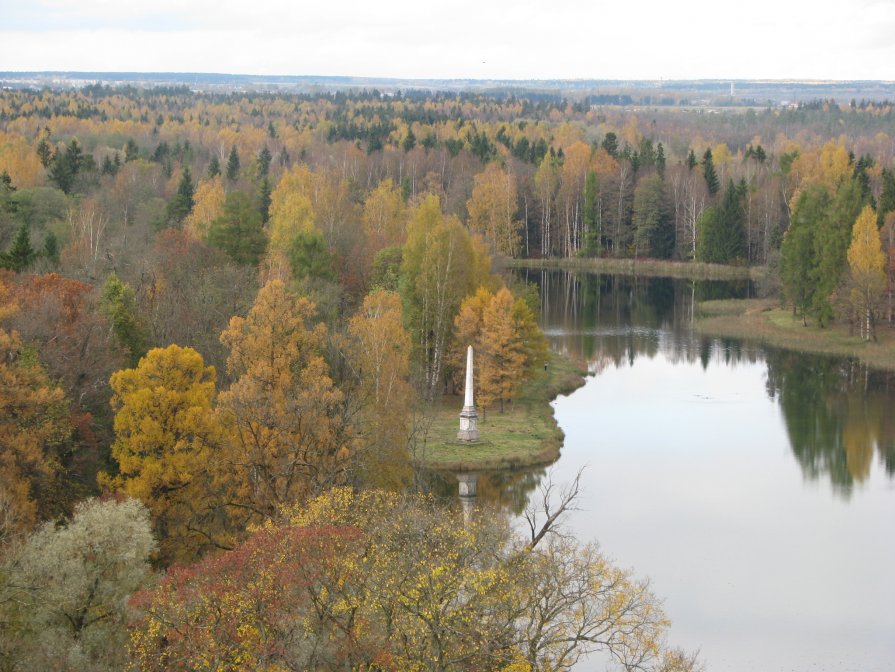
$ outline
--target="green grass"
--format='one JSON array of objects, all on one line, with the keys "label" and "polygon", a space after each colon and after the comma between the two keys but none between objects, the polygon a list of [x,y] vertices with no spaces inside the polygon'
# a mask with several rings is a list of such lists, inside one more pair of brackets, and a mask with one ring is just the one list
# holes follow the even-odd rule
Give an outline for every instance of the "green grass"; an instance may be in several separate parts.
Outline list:
[{"label": "green grass", "polygon": [[768,344],[775,347],[824,354],[854,357],[871,366],[895,371],[895,331],[884,325],[877,325],[877,342],[865,342],[859,336],[849,333],[847,325],[835,324],[822,329],[810,320],[804,325],[801,318],[793,315],[791,310],[781,308],[776,301],[768,299],[748,299],[702,302],[698,306],[697,330],[707,335],[740,338]]},{"label": "green grass", "polygon": [[478,423],[480,441],[473,444],[458,441],[456,437],[459,427],[459,413],[463,404],[462,396],[446,395],[434,406],[434,415],[425,446],[418,456],[419,464],[429,469],[478,470],[532,466],[551,463],[558,457],[564,436],[555,420],[550,402],[561,394],[567,394],[584,384],[585,366],[555,353],[551,357],[547,372],[539,371],[533,379],[527,382],[516,400],[506,404],[504,412],[500,413],[497,406],[483,414],[480,407]]},{"label": "green grass", "polygon": [[650,259],[579,258],[571,259],[548,259],[536,260],[528,259],[504,260],[505,266],[520,268],[539,268],[596,272],[614,274],[713,280],[760,279],[766,270],[761,267],[734,266],[696,262],[686,262]]}]

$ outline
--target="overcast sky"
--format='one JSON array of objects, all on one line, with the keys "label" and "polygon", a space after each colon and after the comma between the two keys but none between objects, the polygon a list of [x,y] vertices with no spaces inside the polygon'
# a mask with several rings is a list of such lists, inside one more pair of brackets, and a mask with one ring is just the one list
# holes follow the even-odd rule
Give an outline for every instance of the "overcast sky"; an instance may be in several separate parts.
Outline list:
[{"label": "overcast sky", "polygon": [[895,0],[551,0],[293,0],[0,0],[0,70],[139,71],[206,72],[276,75],[343,75],[410,78],[544,79],[783,78],[895,80]]}]

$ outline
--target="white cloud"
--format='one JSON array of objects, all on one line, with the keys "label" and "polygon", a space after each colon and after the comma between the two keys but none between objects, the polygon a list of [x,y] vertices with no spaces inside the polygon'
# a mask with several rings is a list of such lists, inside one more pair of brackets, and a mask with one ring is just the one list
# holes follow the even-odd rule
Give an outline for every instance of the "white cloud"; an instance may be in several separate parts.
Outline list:
[{"label": "white cloud", "polygon": [[13,70],[202,71],[268,74],[325,74],[408,77],[539,78],[889,78],[895,47],[890,37],[895,26],[895,2],[877,0],[822,0],[730,2],[707,0],[640,2],[465,0],[443,3],[390,0],[332,0],[328,2],[281,2],[269,0],[163,0],[124,2],[117,0],[42,0],[30,3],[0,0],[0,13],[10,18],[0,28],[0,68]]}]

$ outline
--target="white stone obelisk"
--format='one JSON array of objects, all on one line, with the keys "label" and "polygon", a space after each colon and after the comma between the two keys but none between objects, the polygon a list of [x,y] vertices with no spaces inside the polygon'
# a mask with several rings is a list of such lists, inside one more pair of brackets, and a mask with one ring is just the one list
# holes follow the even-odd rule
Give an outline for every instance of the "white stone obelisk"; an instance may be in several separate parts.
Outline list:
[{"label": "white stone obelisk", "polygon": [[477,428],[477,412],[474,404],[473,389],[473,350],[472,346],[468,346],[464,405],[460,415],[460,429],[457,436],[458,440],[468,442],[475,442],[479,440],[479,434]]}]

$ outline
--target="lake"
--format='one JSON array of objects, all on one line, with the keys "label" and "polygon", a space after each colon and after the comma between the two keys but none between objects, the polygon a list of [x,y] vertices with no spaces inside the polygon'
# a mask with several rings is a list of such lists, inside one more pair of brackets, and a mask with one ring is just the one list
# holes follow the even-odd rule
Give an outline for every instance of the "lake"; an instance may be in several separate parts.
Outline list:
[{"label": "lake", "polygon": [[[738,341],[703,338],[691,331],[696,301],[749,294],[750,285],[543,271],[520,271],[523,278],[537,286],[541,299],[541,323],[554,349],[585,359],[594,375],[576,392],[555,402],[556,418],[567,435],[561,457],[552,468],[554,481],[568,481],[583,467],[581,507],[566,520],[580,539],[595,539],[616,563],[650,579],[672,622],[669,642],[689,650],[699,649],[709,671],[881,671],[895,668],[895,547],[895,374],[871,370],[854,361],[771,349]],[[509,500],[518,500],[536,484],[541,472],[509,476]]]}]

